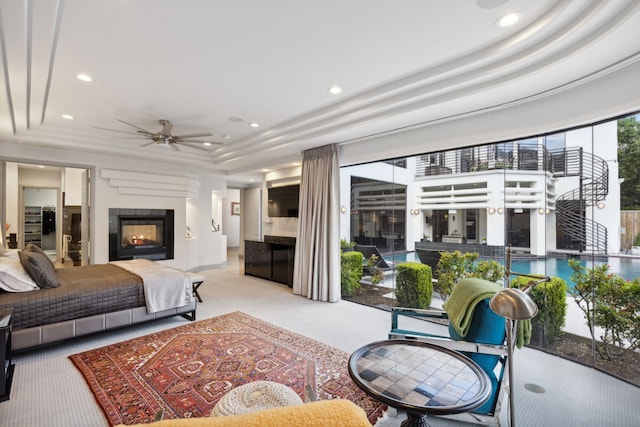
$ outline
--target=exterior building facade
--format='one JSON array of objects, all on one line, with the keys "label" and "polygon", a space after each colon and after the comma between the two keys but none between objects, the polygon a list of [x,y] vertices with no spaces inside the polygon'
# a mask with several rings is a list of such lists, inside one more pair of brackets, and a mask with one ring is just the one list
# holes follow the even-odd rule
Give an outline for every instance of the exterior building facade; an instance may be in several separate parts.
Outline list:
[{"label": "exterior building facade", "polygon": [[360,244],[371,244],[386,252],[414,250],[416,245],[450,249],[472,245],[483,253],[482,247],[501,247],[511,245],[515,250],[535,256],[543,256],[556,251],[602,255],[619,253],[620,247],[620,201],[617,161],[617,121],[610,122],[551,135],[423,154],[390,161],[343,167],[341,174],[343,207],[342,237]]}]

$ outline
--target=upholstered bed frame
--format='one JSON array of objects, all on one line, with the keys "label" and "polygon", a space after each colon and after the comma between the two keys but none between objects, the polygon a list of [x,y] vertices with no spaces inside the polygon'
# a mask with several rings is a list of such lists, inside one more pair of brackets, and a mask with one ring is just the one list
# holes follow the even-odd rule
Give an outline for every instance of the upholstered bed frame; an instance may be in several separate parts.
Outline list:
[{"label": "upholstered bed frame", "polygon": [[182,307],[149,314],[145,306],[106,313],[45,325],[16,330],[12,331],[12,347],[14,351],[27,349],[57,342],[76,337],[123,327],[135,324],[177,315],[181,315],[189,320],[195,320],[197,299],[193,298],[189,304]]},{"label": "upholstered bed frame", "polygon": [[23,350],[54,343],[72,338],[172,316],[181,315],[190,320],[195,320],[197,300],[193,295],[193,282],[203,278],[147,260],[135,260],[57,269],[40,248],[30,245],[21,251],[0,257],[0,309],[8,308],[13,310],[12,350]]}]

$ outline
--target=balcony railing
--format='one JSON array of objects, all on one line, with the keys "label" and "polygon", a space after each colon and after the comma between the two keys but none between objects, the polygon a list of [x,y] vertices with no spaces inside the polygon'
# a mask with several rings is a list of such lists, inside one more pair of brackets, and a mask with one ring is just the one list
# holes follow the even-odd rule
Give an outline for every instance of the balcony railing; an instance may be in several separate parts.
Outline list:
[{"label": "balcony railing", "polygon": [[444,151],[418,156],[416,167],[416,177],[457,174],[493,170],[513,170],[546,171],[553,173],[557,170],[561,171],[565,166],[564,159],[560,153],[554,154],[546,149],[542,143],[534,144],[529,142],[525,144],[492,144],[476,147]]}]

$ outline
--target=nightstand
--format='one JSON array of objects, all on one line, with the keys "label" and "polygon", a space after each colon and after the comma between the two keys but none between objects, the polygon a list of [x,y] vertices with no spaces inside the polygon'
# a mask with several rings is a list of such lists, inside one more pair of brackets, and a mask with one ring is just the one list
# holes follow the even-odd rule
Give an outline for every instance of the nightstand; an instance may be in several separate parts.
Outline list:
[{"label": "nightstand", "polygon": [[12,354],[11,345],[12,319],[13,309],[2,309],[0,312],[0,361],[2,364],[2,368],[0,371],[0,402],[7,400],[9,400],[10,392],[14,369],[15,365],[11,363],[11,358]]}]

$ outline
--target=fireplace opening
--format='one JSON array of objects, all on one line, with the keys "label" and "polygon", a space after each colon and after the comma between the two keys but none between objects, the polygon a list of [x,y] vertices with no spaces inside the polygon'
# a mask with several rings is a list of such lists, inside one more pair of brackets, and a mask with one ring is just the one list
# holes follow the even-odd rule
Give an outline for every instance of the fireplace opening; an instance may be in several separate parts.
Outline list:
[{"label": "fireplace opening", "polygon": [[174,215],[174,210],[142,209],[110,209],[110,217],[109,226],[110,230],[109,249],[109,261],[126,260],[138,258],[143,258],[155,260],[173,259],[174,223],[173,219]]},{"label": "fireplace opening", "polygon": [[122,249],[128,249],[133,248],[140,249],[157,248],[163,246],[163,235],[164,221],[151,219],[127,219],[121,218],[122,239],[120,243]]}]

